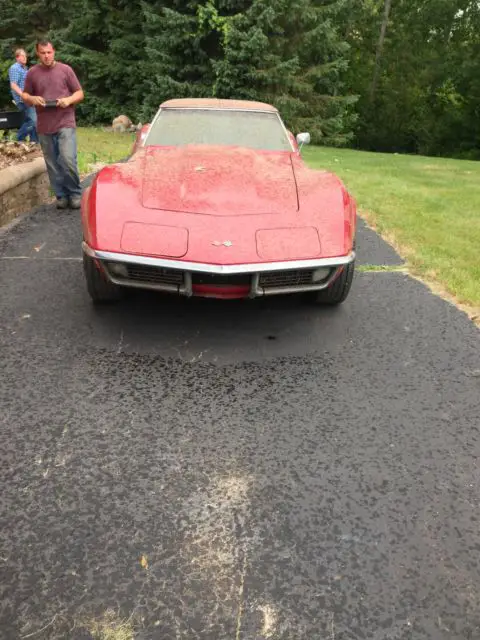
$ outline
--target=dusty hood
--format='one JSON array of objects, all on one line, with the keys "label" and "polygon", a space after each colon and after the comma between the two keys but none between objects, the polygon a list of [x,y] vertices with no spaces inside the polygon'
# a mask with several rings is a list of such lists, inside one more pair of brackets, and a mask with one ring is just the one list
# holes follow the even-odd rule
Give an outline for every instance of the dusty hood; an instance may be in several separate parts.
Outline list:
[{"label": "dusty hood", "polygon": [[211,215],[234,215],[284,213],[298,211],[298,195],[290,156],[287,152],[270,153],[240,148],[214,147],[185,147],[181,148],[153,148],[147,152],[143,178],[142,205],[147,208]]}]

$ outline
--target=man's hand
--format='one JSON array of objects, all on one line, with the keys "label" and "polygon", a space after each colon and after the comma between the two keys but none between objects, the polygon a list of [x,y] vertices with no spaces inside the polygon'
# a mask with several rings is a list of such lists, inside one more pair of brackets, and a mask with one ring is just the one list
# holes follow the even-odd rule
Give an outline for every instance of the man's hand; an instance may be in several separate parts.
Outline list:
[{"label": "man's hand", "polygon": [[30,96],[28,101],[31,105],[36,106],[44,107],[46,103],[45,102],[44,98],[41,96]]},{"label": "man's hand", "polygon": [[64,108],[65,108],[71,105],[71,98],[69,97],[63,97],[65,98],[61,98],[57,99],[57,107]]}]

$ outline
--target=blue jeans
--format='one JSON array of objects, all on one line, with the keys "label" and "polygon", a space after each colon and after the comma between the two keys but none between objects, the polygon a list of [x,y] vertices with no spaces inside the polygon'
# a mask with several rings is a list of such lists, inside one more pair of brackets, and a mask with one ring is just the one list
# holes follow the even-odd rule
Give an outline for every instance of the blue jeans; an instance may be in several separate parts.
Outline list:
[{"label": "blue jeans", "polygon": [[20,103],[16,105],[22,113],[24,118],[23,122],[17,133],[17,141],[21,141],[25,140],[27,136],[30,136],[30,141],[33,142],[38,143],[38,137],[36,129],[37,118],[35,107],[28,106],[23,103]]},{"label": "blue jeans", "polygon": [[77,153],[76,132],[76,128],[62,128],[57,133],[51,134],[39,134],[39,139],[46,164],[51,187],[58,199],[77,197],[81,197],[81,189],[77,163]]}]

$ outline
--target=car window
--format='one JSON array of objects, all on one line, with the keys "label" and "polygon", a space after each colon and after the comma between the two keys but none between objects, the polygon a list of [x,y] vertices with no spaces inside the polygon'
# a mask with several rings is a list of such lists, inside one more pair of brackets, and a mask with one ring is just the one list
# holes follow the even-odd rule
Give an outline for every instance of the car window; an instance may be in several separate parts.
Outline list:
[{"label": "car window", "polygon": [[260,150],[277,151],[292,151],[291,143],[277,113],[233,110],[205,109],[169,109],[162,109],[158,117],[151,127],[144,146],[176,146],[206,144],[215,145],[242,146]]}]

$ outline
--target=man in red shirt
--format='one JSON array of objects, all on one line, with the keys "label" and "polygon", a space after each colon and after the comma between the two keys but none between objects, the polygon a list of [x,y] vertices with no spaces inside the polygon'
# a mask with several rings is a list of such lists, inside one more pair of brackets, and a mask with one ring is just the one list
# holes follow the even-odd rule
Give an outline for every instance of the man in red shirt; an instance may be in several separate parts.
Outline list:
[{"label": "man in red shirt", "polygon": [[71,67],[55,60],[55,51],[51,42],[44,40],[37,43],[36,51],[39,62],[28,71],[22,96],[24,103],[35,106],[37,114],[37,130],[47,168],[51,186],[57,198],[57,208],[64,209],[69,207],[79,209],[81,200],[81,189],[77,161],[75,106],[84,99],[84,93],[75,73]]}]

